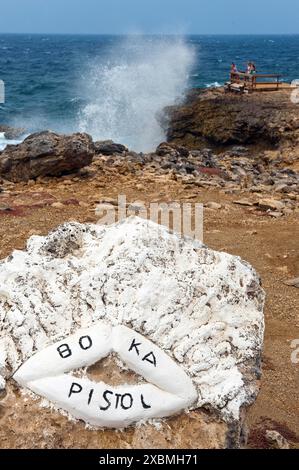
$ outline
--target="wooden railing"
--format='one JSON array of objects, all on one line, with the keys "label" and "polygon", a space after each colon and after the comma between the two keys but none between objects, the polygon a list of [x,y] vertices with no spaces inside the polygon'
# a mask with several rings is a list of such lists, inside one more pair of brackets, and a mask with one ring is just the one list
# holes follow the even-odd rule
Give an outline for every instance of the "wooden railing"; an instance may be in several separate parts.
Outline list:
[{"label": "wooden railing", "polygon": [[[243,72],[231,72],[230,77],[231,84],[244,84],[244,87],[250,91],[259,90],[278,90],[281,84],[280,79],[283,76],[279,74],[250,74]],[[273,81],[264,81],[271,78]]]}]

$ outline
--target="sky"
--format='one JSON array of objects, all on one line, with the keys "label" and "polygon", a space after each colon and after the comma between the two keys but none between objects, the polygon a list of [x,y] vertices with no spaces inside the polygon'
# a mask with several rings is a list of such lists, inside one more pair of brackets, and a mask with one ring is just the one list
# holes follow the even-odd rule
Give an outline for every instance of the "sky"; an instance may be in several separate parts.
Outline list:
[{"label": "sky", "polygon": [[173,34],[289,34],[299,33],[299,0],[154,0],[0,0],[0,33],[67,33],[90,34],[166,33]]}]

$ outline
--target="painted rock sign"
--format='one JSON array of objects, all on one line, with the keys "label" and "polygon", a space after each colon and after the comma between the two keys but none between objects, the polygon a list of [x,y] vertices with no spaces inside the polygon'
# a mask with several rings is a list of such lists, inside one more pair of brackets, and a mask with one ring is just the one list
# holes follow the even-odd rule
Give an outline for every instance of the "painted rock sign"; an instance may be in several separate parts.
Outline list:
[{"label": "painted rock sign", "polygon": [[[75,334],[39,352],[22,365],[15,374],[14,378],[19,384],[48,399],[74,416],[92,425],[103,427],[124,427],[144,419],[167,417],[191,406],[197,400],[197,392],[191,380],[183,370],[163,351],[147,339],[133,330],[121,325],[113,327],[104,322],[100,322],[88,329],[79,331]],[[140,375],[148,382],[137,385],[126,385],[114,387],[102,382],[96,383],[85,377],[81,378],[72,375],[69,371],[92,365],[112,353],[116,353],[119,357],[131,370]]]},{"label": "painted rock sign", "polygon": [[[260,372],[259,366],[264,332],[264,295],[258,274],[248,263],[235,256],[214,251],[194,240],[181,238],[162,227],[144,219],[132,218],[107,227],[93,224],[65,223],[44,237],[34,236],[30,238],[24,251],[15,250],[8,258],[0,261],[0,390],[9,387],[12,370],[19,383],[54,402],[57,406],[68,410],[75,416],[95,425],[122,427],[129,423],[157,416],[167,416],[189,407],[198,409],[204,407],[227,421],[236,422],[240,419],[240,411],[252,403],[258,393]],[[84,377],[75,370],[94,364],[111,353],[120,357],[127,367],[144,378],[139,385],[114,387],[113,379],[101,379],[108,384],[96,382],[90,375]],[[117,373],[112,366],[105,371],[110,377]],[[91,374],[98,371],[93,367]]]}]

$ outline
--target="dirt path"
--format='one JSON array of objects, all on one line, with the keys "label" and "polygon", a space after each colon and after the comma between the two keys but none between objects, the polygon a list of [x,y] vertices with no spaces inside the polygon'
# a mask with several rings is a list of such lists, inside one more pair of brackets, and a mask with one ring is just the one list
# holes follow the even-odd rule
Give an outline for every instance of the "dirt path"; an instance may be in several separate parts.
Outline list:
[{"label": "dirt path", "polygon": [[266,447],[265,433],[266,429],[275,429],[281,432],[290,442],[292,446],[299,448],[299,364],[291,364],[291,341],[299,337],[299,289],[286,286],[282,281],[299,275],[299,229],[298,212],[286,217],[274,219],[265,215],[259,215],[251,208],[246,208],[233,204],[235,196],[191,186],[185,187],[180,183],[163,176],[158,178],[149,173],[137,177],[131,174],[120,175],[112,170],[109,174],[97,176],[91,180],[78,179],[52,180],[45,184],[17,184],[11,187],[10,194],[5,194],[5,204],[11,209],[6,209],[0,199],[0,258],[6,257],[14,249],[23,249],[27,238],[33,234],[46,234],[50,229],[67,220],[77,220],[81,222],[97,222],[94,209],[97,202],[108,197],[115,198],[120,194],[125,194],[129,203],[138,200],[147,202],[158,201],[219,202],[223,207],[217,210],[206,208],[204,220],[204,240],[210,247],[240,256],[251,263],[260,274],[267,295],[266,312],[266,328],[262,384],[261,392],[256,403],[249,412],[249,447]]}]

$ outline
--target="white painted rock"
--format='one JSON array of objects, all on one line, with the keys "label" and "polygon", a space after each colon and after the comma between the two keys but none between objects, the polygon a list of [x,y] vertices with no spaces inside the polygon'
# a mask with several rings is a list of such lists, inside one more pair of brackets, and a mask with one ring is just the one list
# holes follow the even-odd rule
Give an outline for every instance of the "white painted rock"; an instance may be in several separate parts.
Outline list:
[{"label": "white painted rock", "polygon": [[[213,251],[198,242],[180,238],[155,224],[138,218],[131,218],[112,226],[85,225],[70,223],[62,225],[45,237],[30,237],[26,252],[16,251],[0,264],[0,387],[5,387],[5,381],[14,374],[14,378],[21,386],[26,387],[87,422],[98,426],[122,427],[142,419],[169,416],[184,409],[202,407],[217,411],[227,421],[238,419],[240,408],[251,403],[257,395],[264,326],[263,314],[264,294],[257,275],[251,266],[237,257]],[[144,378],[147,383],[114,387],[102,382],[96,383],[83,376],[74,376],[72,370],[90,365],[112,353],[116,354],[128,367]],[[73,354],[61,358],[58,349],[61,345],[67,345]]]}]

